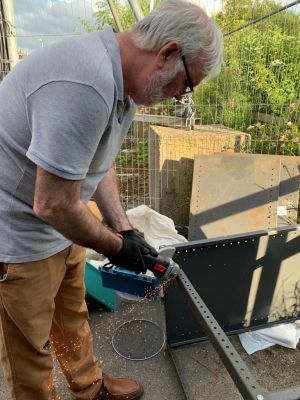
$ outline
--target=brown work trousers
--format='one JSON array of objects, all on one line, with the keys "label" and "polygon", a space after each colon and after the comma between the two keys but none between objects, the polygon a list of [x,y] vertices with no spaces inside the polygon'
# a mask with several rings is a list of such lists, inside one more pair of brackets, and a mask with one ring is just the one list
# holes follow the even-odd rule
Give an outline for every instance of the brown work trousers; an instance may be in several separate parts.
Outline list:
[{"label": "brown work trousers", "polygon": [[93,354],[92,337],[88,323],[88,313],[85,301],[84,276],[85,260],[85,250],[79,246],[73,245],[67,249],[47,259],[21,264],[10,264],[0,263],[0,352],[1,362],[12,398],[16,400],[55,400],[59,399],[55,392],[55,387],[53,377],[53,361],[49,343],[54,351],[68,382],[69,389],[74,399],[92,399],[101,387],[102,373]]}]

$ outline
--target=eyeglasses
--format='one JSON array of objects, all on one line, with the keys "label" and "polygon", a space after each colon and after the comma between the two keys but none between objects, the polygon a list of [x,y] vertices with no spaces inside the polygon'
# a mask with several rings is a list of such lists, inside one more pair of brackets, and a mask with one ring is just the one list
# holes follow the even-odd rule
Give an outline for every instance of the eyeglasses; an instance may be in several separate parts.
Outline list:
[{"label": "eyeglasses", "polygon": [[181,94],[184,95],[188,94],[193,93],[194,89],[187,67],[186,60],[185,62],[185,57],[182,55],[181,57],[185,72],[186,76],[187,85],[185,89]]}]

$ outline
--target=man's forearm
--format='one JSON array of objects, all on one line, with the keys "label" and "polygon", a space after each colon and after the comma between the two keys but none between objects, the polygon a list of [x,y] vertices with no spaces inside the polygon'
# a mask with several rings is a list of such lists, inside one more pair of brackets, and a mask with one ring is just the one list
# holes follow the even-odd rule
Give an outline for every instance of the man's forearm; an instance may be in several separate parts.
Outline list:
[{"label": "man's forearm", "polygon": [[68,181],[51,174],[38,167],[37,172],[34,202],[34,210],[37,216],[46,221],[67,238],[80,245],[91,248],[100,253],[107,255],[116,254],[121,250],[123,243],[121,239],[103,225],[80,199],[81,186],[81,182],[77,181]]},{"label": "man's forearm", "polygon": [[117,177],[114,168],[111,168],[106,174],[102,180],[99,184],[94,194],[94,197],[103,217],[105,221],[109,226],[117,231],[132,229],[132,227],[122,206],[119,193]]},{"label": "man's forearm", "polygon": [[48,215],[46,221],[54,227],[58,231],[73,242],[78,244],[84,247],[91,248],[97,252],[106,255],[110,255],[118,253],[122,247],[122,240],[119,238],[102,224],[93,214],[84,203],[80,202],[76,204],[71,205],[65,209],[61,209],[56,212],[55,211]]}]

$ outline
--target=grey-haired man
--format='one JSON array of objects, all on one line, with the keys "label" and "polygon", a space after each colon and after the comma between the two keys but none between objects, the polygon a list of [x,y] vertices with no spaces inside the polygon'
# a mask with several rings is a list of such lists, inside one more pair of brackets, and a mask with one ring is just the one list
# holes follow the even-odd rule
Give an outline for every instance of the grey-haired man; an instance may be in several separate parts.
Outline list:
[{"label": "grey-haired man", "polygon": [[[148,268],[146,254],[155,252],[131,226],[120,202],[113,162],[134,116],[136,104],[151,104],[165,98],[180,98],[203,80],[219,72],[222,59],[222,41],[220,31],[199,7],[179,0],[171,0],[162,4],[128,32],[116,33],[110,28],[65,40],[36,52],[18,64],[0,85],[0,346],[1,360],[12,398],[19,400],[36,400],[57,399],[52,377],[52,359],[46,343],[50,341],[67,379],[72,397],[76,399],[140,399],[143,392],[142,386],[135,380],[124,378],[111,378],[102,372],[93,353],[84,288],[85,246],[107,256],[113,263],[138,272],[145,272]],[[109,228],[100,222],[89,210],[86,203],[93,195]],[[123,238],[114,233],[121,231]]]}]

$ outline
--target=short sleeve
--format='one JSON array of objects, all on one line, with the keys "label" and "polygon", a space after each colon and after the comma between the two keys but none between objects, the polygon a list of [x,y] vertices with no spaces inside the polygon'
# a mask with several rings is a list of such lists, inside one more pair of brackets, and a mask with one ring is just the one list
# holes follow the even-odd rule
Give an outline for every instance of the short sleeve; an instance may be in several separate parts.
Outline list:
[{"label": "short sleeve", "polygon": [[107,104],[98,92],[90,86],[72,82],[61,81],[48,83],[40,88],[28,97],[27,104],[28,119],[32,134],[31,142],[26,155],[33,162],[47,171],[65,179],[76,180],[84,179],[86,175],[101,138],[108,124],[109,116]]}]

